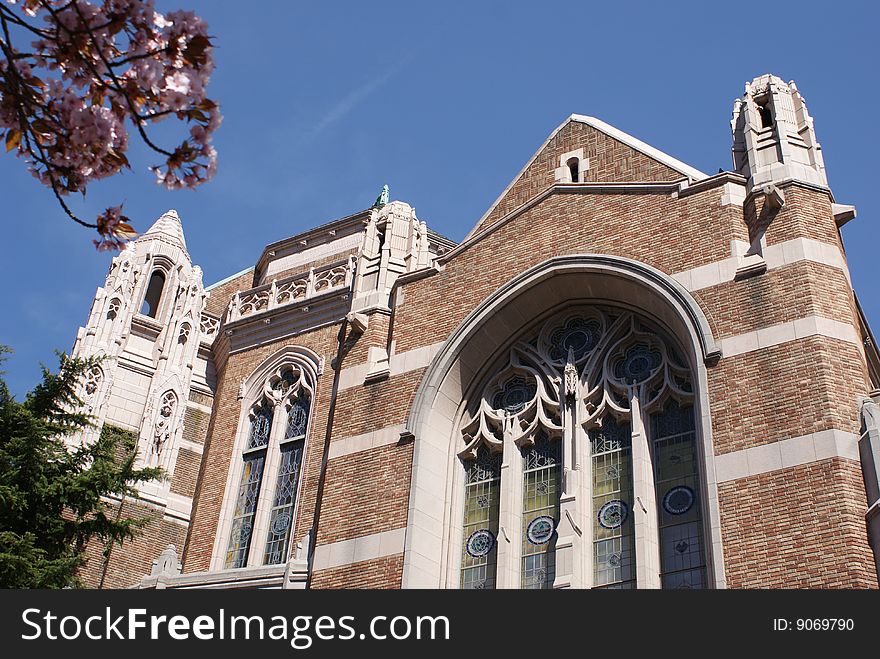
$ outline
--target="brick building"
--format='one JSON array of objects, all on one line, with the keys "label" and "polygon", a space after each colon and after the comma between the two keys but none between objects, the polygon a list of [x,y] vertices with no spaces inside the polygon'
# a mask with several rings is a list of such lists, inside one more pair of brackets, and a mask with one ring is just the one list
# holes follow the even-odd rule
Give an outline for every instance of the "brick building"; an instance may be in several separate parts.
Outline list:
[{"label": "brick building", "polygon": [[709,176],[594,118],[574,114],[555,130],[459,245],[428,229],[408,204],[381,197],[373,207],[267,246],[253,267],[207,287],[187,252],[180,220],[171,210],[115,259],[73,352],[107,357],[84,384],[85,401],[101,423],[135,433],[143,462],[165,467],[168,477],[122,503],[125,513],[151,517],[146,533],[103,558],[96,548],[82,576],[90,586],[119,587],[613,588],[878,587],[880,439],[880,359],[851,285],[839,229],[856,211],[834,201],[811,119],[796,85],[764,75],[747,84],[732,113],[733,170]]}]

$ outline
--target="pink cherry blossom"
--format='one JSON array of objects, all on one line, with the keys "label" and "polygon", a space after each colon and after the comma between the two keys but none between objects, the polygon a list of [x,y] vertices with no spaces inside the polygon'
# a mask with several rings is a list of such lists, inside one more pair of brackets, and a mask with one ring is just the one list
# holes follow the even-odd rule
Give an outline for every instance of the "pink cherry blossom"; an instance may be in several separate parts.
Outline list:
[{"label": "pink cherry blossom", "polygon": [[[92,223],[83,222],[72,213],[62,198],[72,192],[85,193],[90,182],[117,174],[123,168],[131,168],[126,155],[131,128],[154,151],[162,156],[162,162],[150,167],[159,183],[170,189],[195,187],[211,178],[216,171],[216,152],[210,142],[222,119],[217,104],[205,95],[213,65],[212,45],[205,22],[190,11],[156,12],[153,0],[4,0],[0,0],[0,20],[3,30],[0,40],[0,133],[8,150],[24,157],[32,174],[52,189],[66,213],[78,223],[97,229],[102,239],[95,242],[99,249],[114,249],[134,233],[119,206],[109,208]],[[171,117],[190,124],[181,143],[169,149],[155,144],[147,132],[150,125]],[[19,38],[24,47],[16,47],[6,35]]]}]

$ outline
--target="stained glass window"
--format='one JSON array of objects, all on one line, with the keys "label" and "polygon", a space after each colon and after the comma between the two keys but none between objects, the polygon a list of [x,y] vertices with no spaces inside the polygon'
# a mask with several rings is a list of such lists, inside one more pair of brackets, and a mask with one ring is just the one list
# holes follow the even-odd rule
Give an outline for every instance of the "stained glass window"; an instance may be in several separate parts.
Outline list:
[{"label": "stained glass window", "polygon": [[510,414],[514,414],[520,411],[534,398],[537,388],[533,380],[529,380],[521,376],[515,376],[506,382],[501,391],[496,394],[493,400],[493,407],[497,410],[503,410]]},{"label": "stained glass window", "polygon": [[492,455],[484,445],[477,450],[477,459],[465,463],[465,497],[463,534],[461,588],[466,589],[491,589],[496,586],[497,540],[499,521],[501,453]]},{"label": "stained glass window", "polygon": [[[496,587],[496,572],[505,576],[501,583],[517,582],[522,588],[552,588],[554,583],[621,589],[638,587],[701,588],[710,586],[704,524],[693,401],[696,385],[684,354],[650,321],[626,309],[597,306],[570,310],[537,326],[511,344],[508,361],[483,381],[483,388],[465,407],[460,432],[465,445],[460,451],[466,472],[461,587]],[[579,470],[578,464],[589,470],[588,483],[582,483],[588,502],[559,505],[565,469]],[[534,436],[534,446],[522,450],[522,475],[500,478],[500,448],[509,453],[529,443]],[[587,524],[590,528],[571,543],[557,549],[557,534],[562,514],[577,530]],[[633,477],[633,451],[651,461],[651,468],[636,481]],[[563,465],[560,435],[574,439],[571,465]],[[592,567],[585,576],[571,566],[588,556]],[[659,567],[659,573],[636,575],[638,563]],[[644,510],[653,497],[658,512]],[[577,501],[581,487],[572,490],[572,502]],[[498,553],[499,531],[502,550]]]},{"label": "stained glass window", "polygon": [[700,502],[693,406],[683,407],[670,398],[660,414],[651,415],[651,435],[654,447],[655,481],[657,495],[661,561],[661,580],[663,588],[697,589],[706,587],[706,569],[702,516]]},{"label": "stained glass window", "polygon": [[556,527],[559,520],[560,472],[561,462],[561,440],[551,440],[543,431],[536,440],[534,446],[523,454],[522,564],[521,575],[522,588],[533,589],[552,588],[555,576],[555,551]]},{"label": "stained glass window", "polygon": [[550,346],[549,355],[553,360],[566,360],[570,348],[573,352],[575,359],[579,361],[582,357],[595,348],[601,336],[601,327],[598,321],[594,319],[587,319],[579,316],[570,319],[561,327],[551,333],[549,339]]},{"label": "stained glass window", "polygon": [[270,514],[269,527],[264,558],[264,564],[275,564],[286,562],[288,545],[292,526],[303,453],[304,440],[298,440],[283,444],[281,448],[281,462],[279,467],[272,510]]},{"label": "stained glass window", "polygon": [[226,568],[243,568],[247,563],[257,505],[259,499],[268,443],[272,424],[273,409],[267,402],[263,402],[255,411],[251,417],[249,433],[244,455],[242,473],[235,508],[226,561]]},{"label": "stained glass window", "polygon": [[589,431],[592,469],[593,529],[593,574],[594,588],[635,588],[634,527],[632,517],[633,490],[631,458],[631,423],[619,422],[609,415],[603,421],[601,427]]},{"label": "stained glass window", "polygon": [[269,441],[269,435],[271,430],[273,417],[273,408],[265,402],[262,407],[257,410],[252,419],[247,447],[248,450],[267,446]]},{"label": "stained glass window", "polygon": [[306,393],[292,403],[288,413],[287,427],[285,433],[285,439],[295,439],[305,437],[309,415],[310,400]]},{"label": "stained glass window", "polygon": [[265,450],[245,455],[240,484],[234,512],[234,516],[226,560],[226,568],[239,568],[246,565],[252,534],[254,517],[259,495],[265,458]]}]

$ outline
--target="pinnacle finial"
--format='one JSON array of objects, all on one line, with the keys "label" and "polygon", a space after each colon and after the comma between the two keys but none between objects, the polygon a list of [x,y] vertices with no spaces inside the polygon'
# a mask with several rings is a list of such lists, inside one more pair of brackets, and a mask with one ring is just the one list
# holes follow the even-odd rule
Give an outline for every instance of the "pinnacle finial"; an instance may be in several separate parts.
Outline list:
[{"label": "pinnacle finial", "polygon": [[157,234],[162,234],[172,238],[179,242],[182,247],[186,248],[186,245],[181,220],[176,210],[170,209],[163,213],[141,237],[144,238]]},{"label": "pinnacle finial", "polygon": [[377,198],[372,207],[373,208],[382,208],[388,203],[389,199],[389,186],[386,184],[384,184],[381,193]]}]

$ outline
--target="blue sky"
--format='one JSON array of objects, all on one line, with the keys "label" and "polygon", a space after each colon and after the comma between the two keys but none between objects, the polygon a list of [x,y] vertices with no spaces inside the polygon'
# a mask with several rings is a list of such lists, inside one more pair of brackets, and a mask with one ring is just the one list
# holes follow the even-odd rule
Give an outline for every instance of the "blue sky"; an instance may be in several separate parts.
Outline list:
[{"label": "blue sky", "polygon": [[[206,285],[252,265],[265,244],[370,206],[386,182],[392,198],[408,201],[432,228],[459,241],[555,127],[571,113],[591,114],[706,172],[731,168],[729,123],[733,101],[748,80],[767,71],[797,82],[813,117],[836,201],[856,205],[860,216],[842,230],[854,284],[874,330],[880,330],[877,172],[878,47],[875,32],[880,12],[876,3],[834,2],[687,3],[353,2],[315,3],[158,0],[159,9],[191,8],[208,21],[218,49],[210,96],[221,104],[224,121],[214,140],[220,156],[217,177],[196,191],[164,191],[145,168],[156,160],[136,146],[129,153],[135,171],[95,185],[74,207],[88,218],[121,201],[141,232],[169,207],[181,214],[191,257],[204,269]],[[6,296],[0,312],[0,342],[16,350],[4,368],[12,392],[20,397],[39,380],[39,362],[55,366],[54,349],[71,350],[77,327],[85,322],[95,290],[103,281],[111,255],[94,251],[91,234],[65,219],[48,191],[26,172],[21,159],[0,155],[0,193],[5,227],[0,244],[0,268]]]}]

